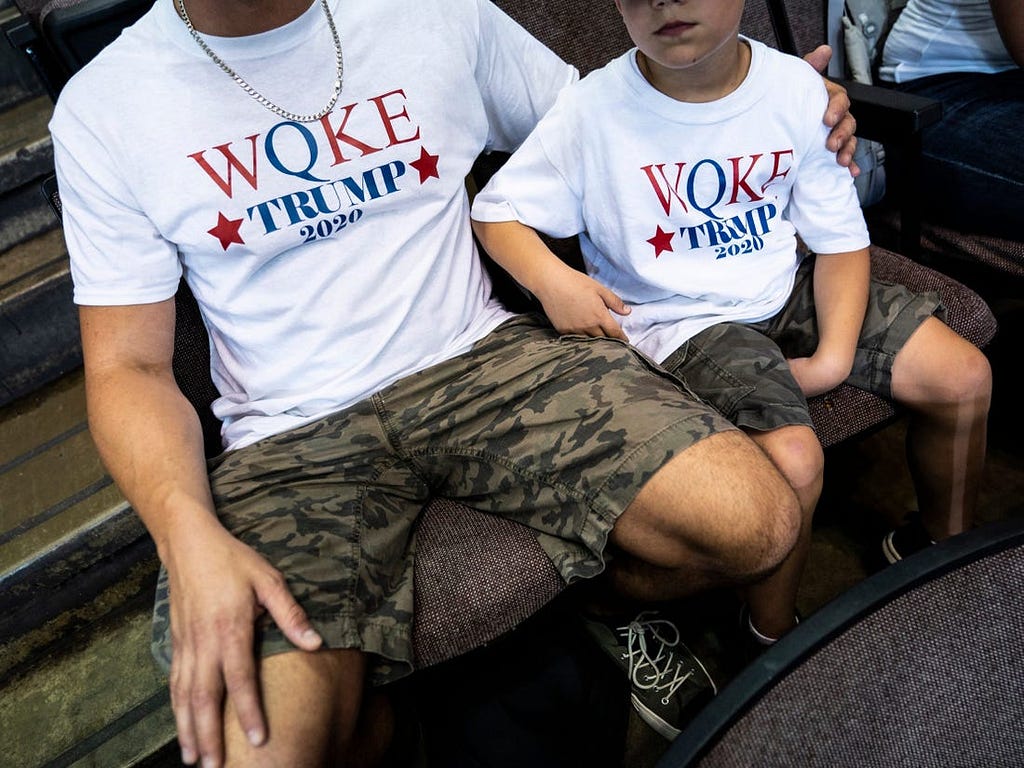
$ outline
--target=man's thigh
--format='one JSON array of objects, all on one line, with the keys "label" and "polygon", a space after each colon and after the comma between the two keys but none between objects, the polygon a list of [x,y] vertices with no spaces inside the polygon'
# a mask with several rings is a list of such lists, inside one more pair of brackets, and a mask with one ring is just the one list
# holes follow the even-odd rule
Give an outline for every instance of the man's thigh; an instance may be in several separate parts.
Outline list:
[{"label": "man's thigh", "polygon": [[[329,648],[357,648],[395,662],[394,666],[374,664],[375,682],[410,671],[413,600],[413,526],[430,494],[415,473],[389,448],[372,402],[366,401],[351,408],[220,456],[210,462],[210,484],[219,519],[234,536],[253,549],[284,575],[289,588]],[[171,651],[168,582],[162,570],[154,615],[154,654],[163,667],[170,665]],[[257,647],[264,657],[294,649],[266,614],[257,621]]]},{"label": "man's thigh", "polygon": [[524,523],[537,531],[540,542],[567,581],[594,575],[603,569],[603,552],[611,527],[649,479],[671,458],[704,438],[733,428],[719,414],[685,394],[679,382],[627,345],[614,339],[559,336],[546,322],[528,316],[506,323],[460,358],[408,378],[381,392],[377,399],[390,442],[430,486],[430,491]]}]

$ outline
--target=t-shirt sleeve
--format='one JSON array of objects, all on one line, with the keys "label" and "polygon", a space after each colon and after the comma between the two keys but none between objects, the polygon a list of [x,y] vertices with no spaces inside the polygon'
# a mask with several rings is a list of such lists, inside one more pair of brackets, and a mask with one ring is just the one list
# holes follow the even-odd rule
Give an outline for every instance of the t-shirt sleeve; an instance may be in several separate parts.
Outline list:
[{"label": "t-shirt sleeve", "polygon": [[825,147],[829,129],[821,122],[827,103],[827,95],[819,76],[815,74],[809,90],[815,96],[807,99],[806,118],[814,121],[815,128],[810,135],[792,192],[788,210],[788,217],[798,233],[810,249],[818,253],[836,253],[852,251],[867,247],[870,241],[853,180],[848,169],[837,165],[835,154]]},{"label": "t-shirt sleeve", "polygon": [[175,248],[163,239],[149,218],[140,210],[120,168],[104,142],[59,105],[50,129],[53,136],[55,164],[62,208],[64,235],[69,255],[74,288],[74,302],[84,305],[117,305],[155,303],[174,295],[182,272]]},{"label": "t-shirt sleeve", "polygon": [[485,222],[518,221],[551,237],[562,238],[580,234],[584,229],[581,182],[577,177],[582,169],[582,159],[578,155],[579,144],[571,139],[571,110],[560,100],[557,106],[548,113],[523,144],[497,172],[473,200],[472,218]]},{"label": "t-shirt sleeve", "polygon": [[486,145],[488,151],[511,152],[517,148],[551,106],[564,86],[578,78],[576,69],[566,63],[489,0],[477,0],[479,9],[479,54],[475,73],[480,89],[489,123],[489,134]]}]

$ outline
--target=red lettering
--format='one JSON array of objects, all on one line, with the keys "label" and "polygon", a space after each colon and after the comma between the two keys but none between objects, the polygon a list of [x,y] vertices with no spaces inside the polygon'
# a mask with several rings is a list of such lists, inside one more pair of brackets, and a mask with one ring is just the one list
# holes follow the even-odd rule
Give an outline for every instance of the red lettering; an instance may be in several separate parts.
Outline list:
[{"label": "red lettering", "polygon": [[370,99],[376,106],[389,139],[389,147],[418,140],[421,132],[417,126],[415,135],[402,139],[397,138],[393,123],[396,119],[402,118],[411,123],[407,110],[404,108],[399,112],[392,114],[388,113],[383,102],[388,97],[400,94],[404,101],[405,95],[403,90],[398,89]]},{"label": "red lettering", "polygon": [[341,108],[344,112],[340,127],[335,131],[330,122],[330,114],[323,116],[320,120],[334,155],[335,160],[332,165],[338,165],[350,160],[341,153],[341,141],[360,151],[363,157],[381,151],[384,147],[375,147],[352,137],[345,133],[345,128],[356,104],[351,104]]},{"label": "red lettering", "polygon": [[233,170],[237,170],[254,190],[258,189],[257,176],[256,143],[259,134],[245,137],[251,143],[252,154],[251,169],[244,166],[231,150],[229,144],[220,145],[213,148],[222,154],[227,161],[226,178],[220,175],[207,161],[204,156],[205,150],[187,156],[195,160],[200,167],[217,185],[229,198],[233,198]]},{"label": "red lettering", "polygon": [[739,157],[729,158],[729,162],[732,164],[733,172],[733,188],[732,197],[727,204],[733,204],[738,202],[738,195],[741,187],[749,197],[750,202],[754,202],[762,200],[764,196],[760,196],[747,184],[747,179],[752,172],[758,161],[764,155],[758,154],[750,157],[749,165],[745,172],[740,177],[740,162],[743,158]]},{"label": "red lettering", "polygon": [[772,155],[774,159],[772,175],[769,178],[761,187],[761,192],[764,193],[767,188],[778,178],[785,178],[791,169],[791,166],[787,166],[784,171],[781,168],[781,161],[782,157],[788,155],[792,158],[794,152],[791,148],[787,150],[773,151]]},{"label": "red lettering", "polygon": [[[644,166],[642,169],[646,174],[659,200],[666,215],[671,215],[671,204],[673,196],[681,204],[684,212],[688,212],[686,201],[678,194],[678,189],[685,163],[677,163],[677,176],[674,186],[669,183],[665,175],[664,164]],[[663,185],[659,184],[652,171],[656,168],[662,179]]]}]

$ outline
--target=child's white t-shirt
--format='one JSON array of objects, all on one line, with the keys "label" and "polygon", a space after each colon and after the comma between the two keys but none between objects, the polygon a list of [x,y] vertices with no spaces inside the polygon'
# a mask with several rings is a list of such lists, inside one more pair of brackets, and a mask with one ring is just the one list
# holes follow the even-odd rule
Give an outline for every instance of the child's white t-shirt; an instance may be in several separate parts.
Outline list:
[{"label": "child's white t-shirt", "polygon": [[[336,106],[323,120],[301,124],[277,116],[253,100],[198,47],[169,0],[157,0],[155,7],[70,81],[62,93],[51,123],[77,304],[120,305],[160,302],[174,295],[183,273],[198,301],[211,338],[213,380],[222,396],[214,403],[226,447],[235,448],[352,405],[399,378],[461,353],[510,315],[496,302],[472,240],[464,180],[475,158],[484,148],[512,151],[576,73],[486,0],[330,1],[344,54],[344,87]],[[291,113],[312,114],[326,105],[335,79],[335,48],[320,2],[313,2],[308,11],[287,26],[247,38],[205,37],[212,49],[258,91]]]},{"label": "child's white t-shirt", "polygon": [[631,313],[617,318],[632,343],[655,360],[662,361],[692,335],[722,321],[755,322],[772,316],[782,308],[792,289],[798,262],[795,232],[817,253],[840,253],[868,247],[869,239],[850,174],[825,147],[828,130],[822,122],[828,98],[820,77],[807,63],[748,40],[752,54],[749,72],[741,85],[726,97],[709,103],[683,103],[658,92],[640,74],[634,49],[566,89],[529,138],[475,198],[472,216],[481,221],[518,221],[556,238],[579,234],[587,271],[630,304]]}]

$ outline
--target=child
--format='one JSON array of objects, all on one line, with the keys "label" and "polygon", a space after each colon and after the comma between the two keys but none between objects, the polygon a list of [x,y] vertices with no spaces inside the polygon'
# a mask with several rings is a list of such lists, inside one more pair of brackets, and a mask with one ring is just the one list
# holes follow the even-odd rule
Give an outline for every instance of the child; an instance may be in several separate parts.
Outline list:
[{"label": "child", "polygon": [[[846,382],[896,400],[912,411],[907,451],[927,539],[946,537],[968,526],[983,462],[991,380],[986,358],[934,316],[942,311],[937,297],[870,281],[869,240],[850,175],[827,150],[820,119],[827,98],[821,79],[806,63],[738,35],[744,0],[615,0],[636,48],[569,88],[520,149],[475,199],[472,213],[477,234],[488,253],[539,299],[554,326],[561,332],[627,339],[747,432],[768,455],[799,497],[805,523],[796,549],[777,571],[748,590],[749,630],[761,643],[770,643],[794,625],[796,594],[809,543],[811,517],[822,487],[823,456],[804,399]],[[588,277],[557,260],[533,230],[557,237],[579,235]],[[817,255],[804,258],[797,249],[797,233]],[[905,555],[890,535],[891,558]]]}]

